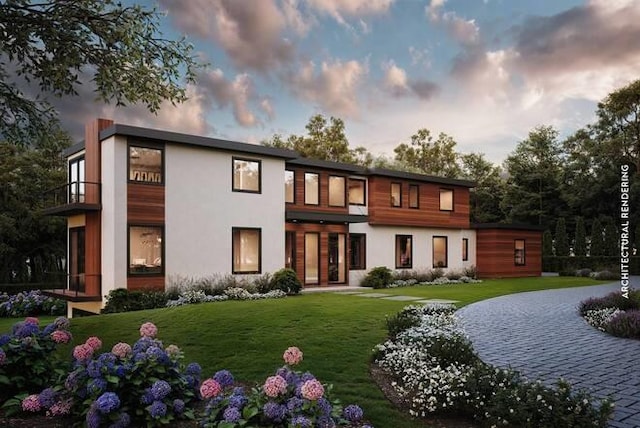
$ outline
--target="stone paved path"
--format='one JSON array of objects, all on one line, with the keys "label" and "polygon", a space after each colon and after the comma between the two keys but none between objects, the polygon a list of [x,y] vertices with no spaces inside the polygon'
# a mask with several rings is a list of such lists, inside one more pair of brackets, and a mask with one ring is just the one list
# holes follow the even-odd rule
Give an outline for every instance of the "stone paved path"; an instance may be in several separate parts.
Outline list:
[{"label": "stone paved path", "polygon": [[499,366],[510,366],[531,379],[539,379],[551,384],[561,376],[577,387],[588,389],[596,396],[615,394],[616,403],[615,412],[610,427],[621,428],[640,428],[640,341],[613,337],[599,331],[588,325],[578,314],[576,308],[580,301],[592,296],[600,296],[619,289],[619,283],[608,285],[528,292],[503,296],[474,303],[459,310],[458,314],[466,331],[483,361]]}]

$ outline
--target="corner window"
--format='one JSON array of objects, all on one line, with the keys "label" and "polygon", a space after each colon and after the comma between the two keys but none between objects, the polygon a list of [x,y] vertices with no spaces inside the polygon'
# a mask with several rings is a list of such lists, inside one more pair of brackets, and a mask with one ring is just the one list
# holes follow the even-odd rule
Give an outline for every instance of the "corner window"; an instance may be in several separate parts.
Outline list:
[{"label": "corner window", "polygon": [[412,235],[396,235],[396,268],[412,268]]},{"label": "corner window", "polygon": [[360,179],[350,178],[348,181],[348,197],[350,205],[366,205],[366,180]]},{"label": "corner window", "polygon": [[434,236],[432,241],[433,245],[433,268],[446,268],[448,265],[448,241],[447,237],[438,236]]},{"label": "corner window", "polygon": [[409,185],[409,208],[418,209],[419,207],[419,186],[417,185]]},{"label": "corner window", "polygon": [[295,203],[295,175],[294,171],[285,170],[285,203]]},{"label": "corner window", "polygon": [[526,255],[525,240],[521,239],[516,239],[514,242],[514,262],[516,266],[524,266],[526,263]]},{"label": "corner window", "polygon": [[69,160],[69,176],[68,203],[80,203],[85,202],[85,161],[84,157]]},{"label": "corner window", "polygon": [[440,210],[443,211],[453,211],[453,190],[447,189],[440,189]]},{"label": "corner window", "polygon": [[163,227],[159,226],[129,226],[129,274],[163,274]]},{"label": "corner window", "polygon": [[350,248],[349,246],[350,266],[350,270],[362,270],[366,269],[366,234],[350,234],[349,236]]},{"label": "corner window", "polygon": [[401,183],[391,183],[391,206],[394,207],[401,207],[401,197],[402,199],[401,190]]},{"label": "corner window", "polygon": [[238,192],[261,193],[261,162],[257,160],[253,160],[237,158],[233,158],[233,181],[232,190]]},{"label": "corner window", "polygon": [[468,238],[463,238],[462,241],[462,260],[464,261],[468,261],[468,245],[469,241]]},{"label": "corner window", "polygon": [[232,249],[233,267],[232,272],[235,274],[246,274],[261,273],[261,229],[251,228],[232,228]]},{"label": "corner window", "polygon": [[305,204],[310,205],[319,205],[319,189],[320,191],[319,183],[319,174],[315,173],[305,173],[304,177],[305,179]]},{"label": "corner window", "polygon": [[346,191],[346,182],[345,177],[337,176],[329,176],[329,206],[341,207],[345,207]]},{"label": "corner window", "polygon": [[161,149],[129,145],[129,180],[133,182],[142,183],[163,184],[163,150]]}]

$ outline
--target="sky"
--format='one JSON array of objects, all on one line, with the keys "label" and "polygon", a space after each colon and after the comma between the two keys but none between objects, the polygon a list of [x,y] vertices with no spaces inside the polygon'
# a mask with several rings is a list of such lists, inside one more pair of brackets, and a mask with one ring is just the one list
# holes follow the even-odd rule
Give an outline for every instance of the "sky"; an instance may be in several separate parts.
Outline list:
[{"label": "sky", "polygon": [[457,140],[459,152],[484,152],[489,160],[500,163],[536,125],[552,125],[565,137],[594,120],[597,103],[614,90],[640,77],[640,1],[616,0],[252,0],[161,0],[138,3],[167,12],[160,28],[165,36],[175,38],[185,35],[207,67],[199,72],[197,83],[186,88],[191,99],[176,108],[167,103],[156,116],[137,106],[121,108],[94,103],[89,87],[76,98],[57,105],[63,124],[77,136],[85,122],[97,116],[115,119],[116,122],[246,142],[257,143],[274,135],[304,134],[309,117],[318,113],[343,119],[351,146],[363,146],[376,155],[391,155],[398,144],[405,142],[422,127],[436,135],[442,131]]}]

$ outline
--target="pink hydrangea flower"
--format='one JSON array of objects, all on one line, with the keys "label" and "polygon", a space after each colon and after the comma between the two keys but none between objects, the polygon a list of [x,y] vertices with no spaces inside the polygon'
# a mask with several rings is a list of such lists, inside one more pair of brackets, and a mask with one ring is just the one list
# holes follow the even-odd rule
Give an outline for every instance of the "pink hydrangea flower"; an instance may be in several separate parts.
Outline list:
[{"label": "pink hydrangea flower", "polygon": [[53,404],[50,408],[45,414],[50,417],[53,416],[60,416],[67,415],[70,413],[72,405],[72,400],[68,399],[70,400],[59,401]]},{"label": "pink hydrangea flower", "polygon": [[72,334],[67,331],[63,330],[57,330],[50,334],[53,341],[60,344],[60,343],[64,344],[69,343],[72,337],[71,335]]},{"label": "pink hydrangea flower", "polygon": [[41,411],[41,407],[38,396],[37,394],[32,394],[23,399],[22,403],[21,403],[23,411],[36,412]]},{"label": "pink hydrangea flower", "polygon": [[6,354],[1,348],[0,350],[0,366],[5,364],[6,362]]},{"label": "pink hydrangea flower", "polygon": [[283,353],[283,358],[286,364],[291,365],[296,365],[300,363],[303,359],[303,354],[299,348],[295,347],[290,347]]},{"label": "pink hydrangea flower", "polygon": [[319,399],[323,397],[324,393],[324,388],[322,384],[316,379],[305,381],[301,388],[301,393],[303,398],[314,401]]},{"label": "pink hydrangea flower", "polygon": [[113,346],[113,347],[111,352],[118,357],[118,358],[123,359],[130,355],[132,353],[132,349],[130,345],[126,343],[122,342],[120,342]]},{"label": "pink hydrangea flower", "polygon": [[282,376],[276,375],[277,376],[272,376],[266,379],[265,383],[263,386],[263,390],[267,396],[272,397],[276,397],[286,392],[287,384],[286,380]]},{"label": "pink hydrangea flower", "polygon": [[171,357],[174,357],[179,355],[181,351],[179,347],[173,344],[171,344],[165,349],[166,353]]},{"label": "pink hydrangea flower", "polygon": [[222,389],[221,385],[213,379],[210,378],[203,381],[200,387],[200,392],[203,398],[206,399],[215,397],[221,393]]},{"label": "pink hydrangea flower", "polygon": [[94,350],[91,346],[85,343],[85,344],[78,345],[74,348],[73,355],[75,359],[81,362],[84,362],[92,358]]},{"label": "pink hydrangea flower", "polygon": [[91,336],[86,340],[85,344],[91,347],[94,352],[102,347],[102,342],[99,338],[95,336]]},{"label": "pink hydrangea flower", "polygon": [[146,322],[140,326],[140,335],[143,337],[147,337],[154,338],[157,334],[157,327],[152,323],[150,322]]},{"label": "pink hydrangea flower", "polygon": [[27,323],[38,325],[39,325],[39,319],[36,317],[27,317],[24,322]]}]

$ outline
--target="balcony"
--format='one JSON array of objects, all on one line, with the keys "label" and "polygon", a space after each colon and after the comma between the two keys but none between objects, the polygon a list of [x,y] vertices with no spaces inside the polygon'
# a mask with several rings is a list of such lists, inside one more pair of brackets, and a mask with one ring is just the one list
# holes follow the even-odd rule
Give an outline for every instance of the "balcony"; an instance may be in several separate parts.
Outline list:
[{"label": "balcony", "polygon": [[52,215],[69,216],[88,212],[89,211],[101,211],[101,192],[100,183],[81,181],[75,181],[50,190],[44,194],[44,206],[43,213],[46,215]]},{"label": "balcony", "polygon": [[53,297],[73,302],[82,302],[101,301],[101,274],[61,274],[61,283],[66,283],[66,288],[61,288],[42,290],[43,294]]}]

